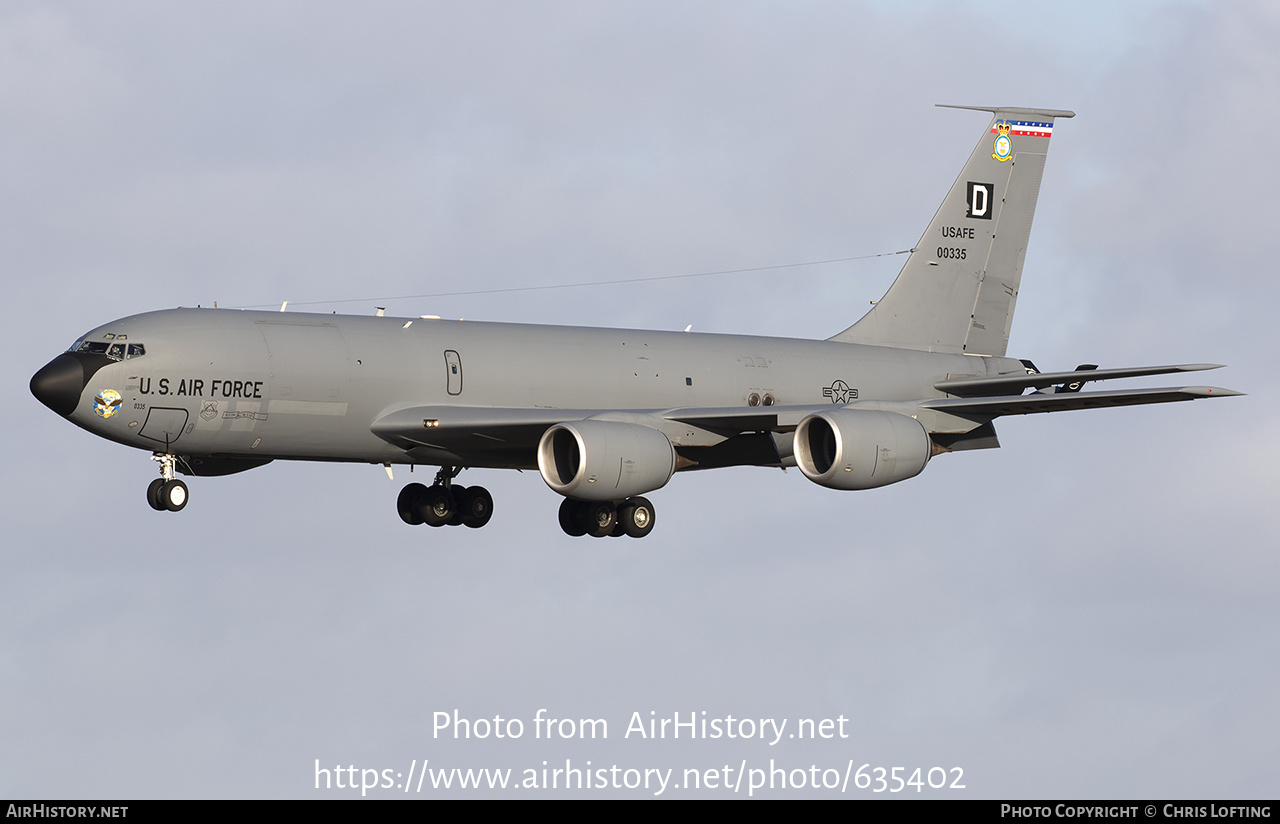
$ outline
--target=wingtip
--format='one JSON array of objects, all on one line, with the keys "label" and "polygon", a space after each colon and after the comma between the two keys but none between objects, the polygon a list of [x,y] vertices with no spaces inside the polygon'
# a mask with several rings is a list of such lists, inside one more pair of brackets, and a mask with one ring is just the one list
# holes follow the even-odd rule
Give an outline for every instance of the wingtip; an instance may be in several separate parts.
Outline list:
[{"label": "wingtip", "polygon": [[1184,387],[1181,391],[1196,398],[1242,396],[1246,395],[1246,393],[1220,387],[1200,386]]}]

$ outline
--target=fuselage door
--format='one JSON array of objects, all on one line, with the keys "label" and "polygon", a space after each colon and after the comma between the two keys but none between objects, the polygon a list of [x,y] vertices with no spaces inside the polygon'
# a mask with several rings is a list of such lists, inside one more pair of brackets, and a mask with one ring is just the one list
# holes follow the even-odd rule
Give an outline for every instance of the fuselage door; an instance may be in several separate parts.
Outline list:
[{"label": "fuselage door", "polygon": [[153,406],[148,409],[148,414],[139,433],[142,437],[165,444],[166,448],[181,436],[188,419],[188,411],[183,408],[166,408]]},{"label": "fuselage door", "polygon": [[447,390],[449,395],[458,395],[462,393],[463,381],[462,368],[459,353],[454,350],[446,350],[444,354],[446,363],[447,375]]}]

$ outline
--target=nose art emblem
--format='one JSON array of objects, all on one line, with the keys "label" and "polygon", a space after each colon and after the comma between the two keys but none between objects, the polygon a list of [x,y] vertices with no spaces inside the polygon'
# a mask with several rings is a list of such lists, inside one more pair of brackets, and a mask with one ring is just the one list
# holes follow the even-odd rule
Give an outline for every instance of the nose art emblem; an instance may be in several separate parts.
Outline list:
[{"label": "nose art emblem", "polygon": [[94,410],[97,415],[104,418],[109,418],[116,414],[121,408],[121,396],[116,390],[108,389],[99,393],[94,400]]}]

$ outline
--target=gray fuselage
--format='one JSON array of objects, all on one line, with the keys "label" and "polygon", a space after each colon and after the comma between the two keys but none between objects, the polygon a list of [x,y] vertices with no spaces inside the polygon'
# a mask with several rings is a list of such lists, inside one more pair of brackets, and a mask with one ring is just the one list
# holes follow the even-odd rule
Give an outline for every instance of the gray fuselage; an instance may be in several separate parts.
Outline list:
[{"label": "gray fuselage", "polygon": [[[841,404],[857,401],[898,401],[945,396],[932,385],[949,377],[1006,373],[1022,369],[1018,360],[935,353],[836,342],[742,336],[380,317],[176,308],[128,317],[100,326],[76,342],[120,341],[145,348],[142,356],[107,361],[88,376],[70,420],[93,433],[136,448],[195,456],[400,463],[445,463],[449,456],[407,451],[371,433],[371,423],[399,409],[426,406],[566,411],[566,419],[583,418],[582,410],[662,411],[666,409]],[[471,459],[468,466],[535,466],[532,443],[517,458]],[[116,411],[109,411],[100,400],[109,392],[119,393]]]}]

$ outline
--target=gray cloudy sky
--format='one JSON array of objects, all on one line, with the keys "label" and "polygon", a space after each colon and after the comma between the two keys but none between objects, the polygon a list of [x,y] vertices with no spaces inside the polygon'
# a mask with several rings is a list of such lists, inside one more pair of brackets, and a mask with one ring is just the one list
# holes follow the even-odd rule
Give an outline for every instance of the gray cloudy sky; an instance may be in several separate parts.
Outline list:
[{"label": "gray cloudy sky", "polygon": [[[0,253],[12,355],[0,365],[15,403],[4,428],[0,665],[0,797],[349,797],[350,791],[315,792],[315,763],[407,772],[414,758],[439,768],[577,766],[673,769],[880,766],[963,768],[966,797],[1275,797],[1280,725],[1277,584],[1276,214],[1280,12],[1273,3],[1068,3],[645,2],[435,3],[5,3],[0,13]],[[394,514],[397,488],[377,466],[276,464],[233,478],[197,479],[182,516],[156,516],[143,502],[152,462],[62,422],[28,394],[29,376],[86,330],[115,317],[179,305],[314,304],[314,310],[401,314],[816,337],[842,330],[888,287],[902,258],[608,287],[441,297],[409,296],[699,272],[868,255],[912,246],[973,146],[987,115],[933,108],[938,103],[1074,108],[1055,131],[1010,349],[1046,369],[1207,361],[1231,364],[1206,380],[1250,393],[1229,401],[1020,418],[998,423],[1004,449],[940,457],[915,481],[862,494],[822,490],[795,472],[741,469],[679,476],[654,495],[659,525],[645,542],[570,540],[556,526],[557,498],[534,473],[468,472],[495,493],[496,516],[484,531],[409,529]],[[632,712],[746,718],[848,718],[846,739],[646,741],[622,737]],[[521,740],[433,740],[434,711],[524,720]],[[606,719],[608,741],[535,741],[531,719],[541,707],[556,717]]]}]

